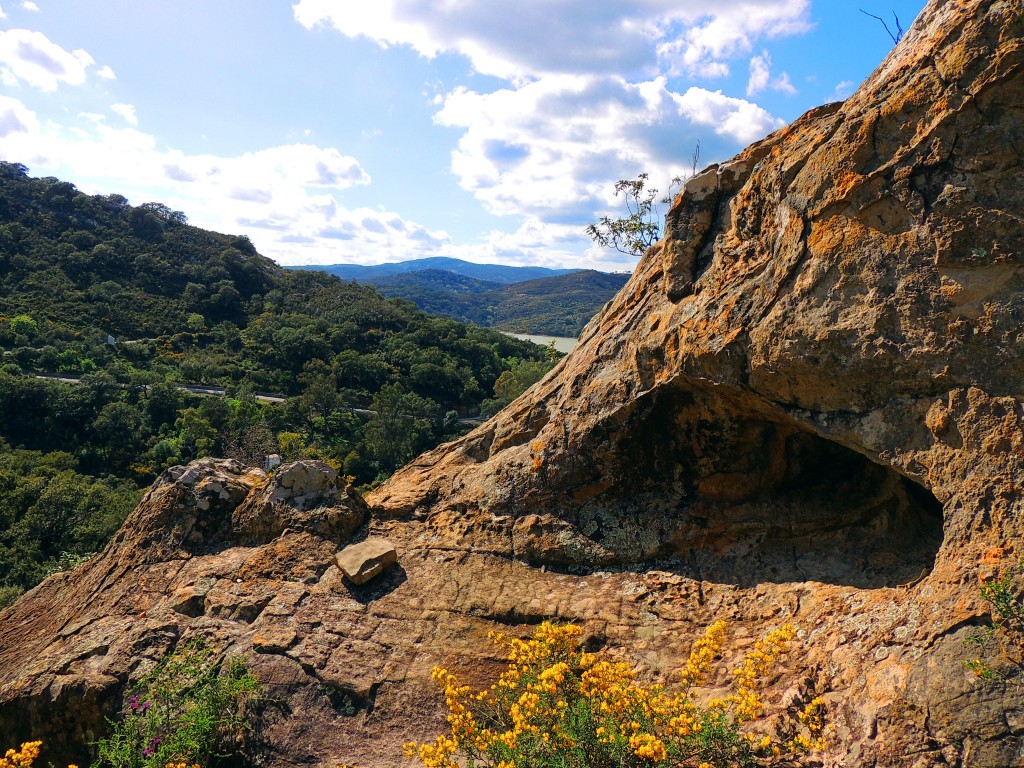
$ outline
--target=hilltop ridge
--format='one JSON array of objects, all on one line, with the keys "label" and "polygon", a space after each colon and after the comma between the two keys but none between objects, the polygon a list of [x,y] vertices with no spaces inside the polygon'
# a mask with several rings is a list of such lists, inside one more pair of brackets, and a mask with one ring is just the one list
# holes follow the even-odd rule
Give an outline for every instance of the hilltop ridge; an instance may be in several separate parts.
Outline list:
[{"label": "hilltop ridge", "polygon": [[580,270],[542,267],[538,266],[522,266],[491,264],[482,264],[449,257],[428,257],[374,265],[337,264],[325,265],[306,265],[291,267],[296,269],[324,271],[344,279],[371,283],[384,277],[429,269],[441,270],[476,279],[505,284],[571,273]]}]

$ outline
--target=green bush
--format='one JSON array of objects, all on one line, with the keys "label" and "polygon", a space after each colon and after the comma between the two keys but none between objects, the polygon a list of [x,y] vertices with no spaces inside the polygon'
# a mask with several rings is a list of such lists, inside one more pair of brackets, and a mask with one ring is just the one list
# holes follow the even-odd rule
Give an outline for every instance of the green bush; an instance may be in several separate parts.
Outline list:
[{"label": "green bush", "polygon": [[1004,680],[1020,675],[1024,667],[1024,601],[1021,596],[1024,591],[1024,563],[1002,568],[1002,576],[982,582],[979,589],[981,598],[990,604],[992,611],[992,624],[975,630],[967,637],[967,643],[977,648],[978,656],[968,660],[967,665],[977,677],[987,680]]},{"label": "green bush", "polygon": [[209,768],[236,754],[244,738],[252,705],[259,692],[259,682],[240,659],[232,658],[220,663],[217,650],[201,639],[194,639],[181,646],[163,660],[132,689],[126,701],[122,720],[113,723],[112,735],[96,743],[98,757],[92,768],[161,768],[170,763],[197,764]]},{"label": "green bush", "polygon": [[14,603],[25,591],[20,587],[11,585],[0,586],[0,610]]}]

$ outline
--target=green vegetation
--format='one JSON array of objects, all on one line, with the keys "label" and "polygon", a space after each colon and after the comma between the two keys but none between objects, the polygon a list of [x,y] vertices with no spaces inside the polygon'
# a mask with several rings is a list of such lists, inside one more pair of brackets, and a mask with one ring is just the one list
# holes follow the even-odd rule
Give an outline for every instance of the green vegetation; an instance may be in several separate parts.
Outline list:
[{"label": "green vegetation", "polygon": [[1024,667],[1024,602],[1021,597],[1024,586],[1024,564],[1018,564],[1004,568],[1001,576],[983,581],[979,589],[980,595],[992,608],[992,620],[991,625],[974,630],[969,636],[967,642],[976,648],[979,655],[968,661],[968,666],[980,679],[1005,681],[1019,677]]},{"label": "green vegetation", "polygon": [[[716,682],[714,668],[727,635],[727,623],[718,620],[694,644],[676,687],[641,683],[632,664],[584,650],[580,627],[543,622],[529,640],[491,632],[490,639],[506,651],[508,666],[492,686],[474,693],[446,669],[434,667],[433,678],[443,692],[450,731],[425,744],[406,743],[405,752],[428,768],[742,768],[819,764],[805,759],[811,751],[823,749],[829,741],[826,706],[821,698],[798,694],[784,710],[766,718],[765,680],[776,672],[797,634],[788,624],[765,633],[731,672],[730,692],[723,695],[705,686]],[[212,768],[222,764],[261,764],[262,757],[246,736],[256,723],[260,684],[237,658],[218,663],[219,654],[199,638],[180,646],[129,691],[120,720],[111,722],[113,733],[95,744],[99,756],[92,768]],[[0,759],[0,768],[30,768],[42,742],[29,742]]]},{"label": "green vegetation", "polygon": [[103,546],[120,524],[127,512],[138,502],[140,494],[134,481],[108,476],[97,478],[79,473],[75,456],[65,451],[42,452],[12,449],[0,439],[0,608],[18,598],[23,590],[37,583],[50,573],[71,567]]},{"label": "green vegetation", "polygon": [[481,407],[483,414],[493,415],[509,404],[545,375],[550,370],[550,366],[545,362],[533,361],[516,361],[510,368],[502,373],[494,385],[495,397],[484,401]]},{"label": "green vegetation", "polygon": [[576,337],[585,325],[627,282],[629,275],[604,273],[590,270],[503,285],[481,281],[439,270],[425,270],[375,280],[373,285],[383,295],[412,301],[423,311],[510,332]]},{"label": "green vegetation", "polygon": [[[549,350],[502,334],[421,313],[410,302],[385,299],[371,288],[346,282],[326,273],[282,269],[257,253],[249,240],[188,226],[184,215],[154,202],[132,208],[120,195],[90,196],[55,178],[30,178],[22,165],[0,162],[0,438],[0,604],[34,584],[47,572],[101,547],[135,502],[140,489],[166,467],[212,454],[260,464],[268,453],[324,459],[362,485],[377,483],[419,453],[469,429],[462,420],[496,398],[494,384],[504,372],[523,364],[552,365]],[[185,389],[188,384],[220,387],[225,396],[205,396]],[[274,393],[285,402],[268,404],[260,393]],[[38,377],[45,373],[71,379],[75,384]]]},{"label": "green vegetation", "polygon": [[125,710],[120,720],[112,723],[112,735],[96,743],[97,759],[92,768],[159,768],[171,764],[186,763],[211,768],[223,763],[236,764],[240,745],[245,743],[246,731],[251,728],[252,706],[260,690],[259,682],[238,657],[220,663],[217,652],[200,637],[182,645],[162,660],[149,674],[133,687],[125,703]]}]

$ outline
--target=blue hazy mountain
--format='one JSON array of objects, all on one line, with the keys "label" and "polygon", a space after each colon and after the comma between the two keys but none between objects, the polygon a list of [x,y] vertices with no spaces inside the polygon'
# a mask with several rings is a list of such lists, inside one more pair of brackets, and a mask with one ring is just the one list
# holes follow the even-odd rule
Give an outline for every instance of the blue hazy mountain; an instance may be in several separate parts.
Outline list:
[{"label": "blue hazy mountain", "polygon": [[381,279],[401,274],[429,270],[442,270],[478,280],[502,284],[509,284],[530,280],[567,274],[582,270],[570,269],[556,269],[532,266],[512,266],[492,264],[478,264],[454,258],[438,257],[430,257],[399,262],[376,265],[335,264],[331,265],[309,265],[293,268],[325,271],[347,280],[351,279],[364,283],[375,283]]}]

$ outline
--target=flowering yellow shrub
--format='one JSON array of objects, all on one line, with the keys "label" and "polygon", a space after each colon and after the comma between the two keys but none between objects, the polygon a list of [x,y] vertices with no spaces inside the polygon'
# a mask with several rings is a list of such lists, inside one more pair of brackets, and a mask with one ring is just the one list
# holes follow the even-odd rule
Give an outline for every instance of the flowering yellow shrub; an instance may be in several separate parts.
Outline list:
[{"label": "flowering yellow shrub", "polygon": [[796,635],[791,625],[768,632],[734,671],[734,693],[700,704],[690,690],[701,684],[714,664],[725,638],[726,624],[716,621],[695,644],[681,675],[682,686],[671,691],[660,685],[643,685],[629,666],[583,650],[580,645],[581,630],[578,626],[543,623],[529,641],[492,633],[490,637],[507,651],[508,668],[489,689],[474,693],[447,670],[436,667],[432,676],[444,693],[450,731],[429,743],[404,745],[408,757],[417,756],[426,768],[454,768],[461,764],[494,768],[717,768],[721,766],[763,765],[796,758],[800,754],[822,746],[825,712],[823,701],[814,699],[780,731],[762,732],[751,723],[764,712],[760,684]]},{"label": "flowering yellow shrub", "polygon": [[[0,768],[32,768],[33,762],[39,757],[42,741],[34,741],[21,744],[20,750],[9,749],[0,760]],[[201,768],[197,763],[189,766],[186,762],[175,763],[168,762],[164,768]],[[71,764],[66,768],[78,768],[78,766]]]},{"label": "flowering yellow shrub", "polygon": [[0,758],[0,768],[31,768],[33,762],[39,755],[42,741],[25,742],[21,745],[20,750],[8,749],[2,758]]}]

